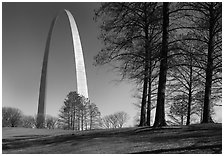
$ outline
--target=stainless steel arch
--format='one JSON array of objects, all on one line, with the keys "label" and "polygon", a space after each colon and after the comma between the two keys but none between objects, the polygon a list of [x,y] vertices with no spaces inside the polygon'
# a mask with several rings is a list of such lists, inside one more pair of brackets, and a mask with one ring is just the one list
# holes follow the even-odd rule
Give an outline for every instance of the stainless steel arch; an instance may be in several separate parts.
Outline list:
[{"label": "stainless steel arch", "polygon": [[[88,92],[86,76],[85,67],[82,49],[81,43],[79,35],[77,26],[73,16],[72,15],[68,10],[64,10],[69,20],[69,22],[71,30],[73,46],[76,67],[77,85],[77,92],[87,98],[88,98]],[[54,26],[59,15],[56,15],[53,19],[51,23],[47,38],[46,44],[43,61],[41,77],[39,95],[38,107],[37,122],[37,128],[43,128],[44,126],[45,112],[46,107],[45,106],[46,86],[47,71],[48,59],[50,48],[50,44],[54,27]]]}]

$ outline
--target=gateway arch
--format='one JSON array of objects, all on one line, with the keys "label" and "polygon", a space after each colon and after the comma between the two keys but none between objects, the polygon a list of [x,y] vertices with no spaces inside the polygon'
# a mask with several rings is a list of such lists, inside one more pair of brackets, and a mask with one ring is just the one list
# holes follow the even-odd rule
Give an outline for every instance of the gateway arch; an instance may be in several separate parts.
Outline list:
[{"label": "gateway arch", "polygon": [[[75,60],[76,71],[77,81],[77,92],[87,98],[88,98],[88,92],[86,76],[85,67],[82,49],[81,43],[79,35],[77,26],[73,16],[72,16],[71,12],[67,10],[63,10],[66,14],[68,18],[70,26],[72,37],[73,49]],[[42,128],[44,127],[45,113],[46,106],[45,106],[46,86],[47,72],[48,58],[50,49],[50,45],[53,31],[55,25],[59,14],[54,17],[54,18],[51,23],[47,38],[46,44],[43,61],[41,76],[39,94],[38,108],[37,117],[37,128]]]}]

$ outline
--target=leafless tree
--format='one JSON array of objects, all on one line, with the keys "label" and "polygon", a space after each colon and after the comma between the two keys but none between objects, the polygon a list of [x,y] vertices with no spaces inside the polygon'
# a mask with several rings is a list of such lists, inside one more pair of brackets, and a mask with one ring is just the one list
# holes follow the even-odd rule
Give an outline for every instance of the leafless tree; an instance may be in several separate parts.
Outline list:
[{"label": "leafless tree", "polygon": [[57,125],[58,118],[50,116],[51,115],[47,115],[45,121],[46,128],[50,129],[54,129],[58,126]]},{"label": "leafless tree", "polygon": [[[142,126],[150,122],[150,118],[146,118],[146,113],[150,117],[151,97],[151,84],[153,80],[153,72],[157,64],[155,60],[158,58],[159,49],[161,38],[161,32],[159,20],[160,16],[160,7],[157,8],[157,3],[152,3],[148,2],[142,3],[127,3],[103,3],[101,7],[96,11],[96,19],[101,18],[103,22],[100,27],[102,31],[100,38],[105,44],[105,46],[99,53],[95,58],[97,65],[102,65],[108,63],[115,62],[115,69],[118,69],[122,76],[122,80],[126,79],[133,80],[139,84],[139,83],[143,86],[142,89],[141,112],[140,122],[139,126]],[[148,102],[146,101],[148,96]],[[149,108],[147,112],[145,111]]]},{"label": "leafless tree", "polygon": [[3,107],[2,110],[2,126],[5,127],[17,127],[21,125],[22,123],[22,113],[19,109],[10,107]]},{"label": "leafless tree", "polygon": [[104,116],[102,119],[101,127],[106,128],[121,128],[123,127],[126,122],[127,124],[127,122],[129,118],[128,114],[126,112],[120,111],[122,112],[116,112],[116,113]]},{"label": "leafless tree", "polygon": [[123,127],[126,122],[127,124],[127,122],[129,118],[128,114],[126,112],[122,111],[120,112],[118,112],[114,114],[115,117],[117,121],[117,124],[118,128],[122,128]]},{"label": "leafless tree", "polygon": [[22,120],[22,127],[29,128],[35,128],[36,127],[36,123],[35,118],[36,117],[32,116],[23,115]]}]

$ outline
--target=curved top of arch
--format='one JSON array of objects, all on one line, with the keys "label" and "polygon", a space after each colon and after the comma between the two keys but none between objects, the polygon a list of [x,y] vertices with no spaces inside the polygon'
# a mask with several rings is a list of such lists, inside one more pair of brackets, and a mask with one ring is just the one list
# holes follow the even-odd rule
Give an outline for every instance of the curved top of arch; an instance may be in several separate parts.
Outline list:
[{"label": "curved top of arch", "polygon": [[[68,18],[72,36],[73,51],[74,53],[76,67],[77,85],[77,92],[87,98],[88,98],[88,92],[86,74],[85,67],[82,49],[81,43],[77,26],[73,16],[72,16],[71,12],[65,9],[63,11],[65,12]],[[44,115],[45,113],[45,104],[46,86],[47,66],[48,62],[48,58],[50,49],[50,45],[53,31],[55,25],[58,17],[60,15],[60,11],[53,19],[51,23],[47,38],[46,44],[43,61],[41,76],[40,87],[39,93],[39,97],[38,114],[40,115]]]},{"label": "curved top of arch", "polygon": [[73,16],[72,15],[69,11],[65,9],[64,11],[65,11],[68,17],[70,25],[72,37],[73,44],[73,48],[75,59],[76,66],[77,82],[77,92],[87,98],[88,98],[88,92],[86,76],[85,66],[84,61],[82,47],[77,26]]}]

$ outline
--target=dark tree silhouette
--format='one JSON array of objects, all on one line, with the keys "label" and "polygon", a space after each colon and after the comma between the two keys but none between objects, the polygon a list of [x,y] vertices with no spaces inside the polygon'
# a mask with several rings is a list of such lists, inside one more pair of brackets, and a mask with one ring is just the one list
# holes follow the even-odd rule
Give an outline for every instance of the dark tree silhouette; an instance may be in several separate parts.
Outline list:
[{"label": "dark tree silhouette", "polygon": [[169,4],[168,2],[164,2],[163,5],[163,24],[162,28],[163,32],[162,39],[162,47],[160,57],[161,57],[159,79],[158,91],[157,100],[156,114],[155,118],[154,127],[160,127],[166,125],[165,118],[165,106],[164,108],[165,102],[165,96],[166,78],[168,66],[167,64],[168,46],[168,36],[169,18]]},{"label": "dark tree silhouette", "polygon": [[196,67],[198,63],[197,54],[194,49],[196,45],[193,45],[191,42],[187,41],[183,41],[180,46],[182,50],[185,50],[181,53],[184,54],[181,56],[173,57],[172,60],[175,65],[170,71],[168,74],[169,78],[169,84],[167,85],[169,94],[169,99],[172,99],[172,93],[174,97],[177,95],[184,95],[189,98],[187,98],[187,106],[188,104],[187,111],[187,120],[186,124],[189,125],[190,123],[190,119],[192,106],[195,102],[195,95],[199,92],[201,91],[204,86],[204,70],[200,68]]},{"label": "dark tree silhouette", "polygon": [[[100,9],[96,10],[96,19],[101,18],[103,21],[101,25],[101,34],[100,39],[104,42],[105,46],[101,51],[95,58],[97,64],[100,65],[112,62],[116,62],[116,69],[118,69],[122,76],[122,80],[126,78],[137,82],[143,84],[142,90],[142,102],[140,122],[140,126],[146,125],[146,108],[149,107],[150,109],[151,101],[151,78],[153,70],[157,65],[154,61],[156,57],[154,56],[158,54],[158,49],[160,41],[161,32],[160,25],[160,9],[156,3],[103,3]],[[147,104],[147,95],[148,97],[148,107]],[[150,117],[149,110],[148,112]]]},{"label": "dark tree silhouette", "polygon": [[188,4],[191,9],[194,10],[192,14],[192,18],[194,26],[194,27],[197,31],[195,36],[193,39],[201,42],[201,44],[205,45],[204,51],[206,52],[205,69],[205,86],[204,99],[203,114],[203,118],[202,123],[205,123],[212,122],[210,110],[212,98],[212,83],[213,85],[216,80],[222,79],[219,77],[220,78],[215,77],[221,73],[221,38],[222,26],[221,22],[222,12],[222,5],[223,4],[219,3],[207,2],[209,3],[190,3]]},{"label": "dark tree silhouette", "polygon": [[64,101],[64,105],[61,107],[59,117],[59,121],[63,126],[66,129],[71,129],[75,130],[75,127],[78,130],[80,130],[80,119],[81,113],[80,108],[81,108],[83,104],[82,103],[82,97],[76,92],[70,92],[67,96],[67,97]]},{"label": "dark tree silhouette", "polygon": [[[211,121],[210,110],[212,103],[220,98],[221,92],[220,86],[221,82],[221,14],[221,3],[161,3],[150,2],[146,3],[102,3],[101,7],[96,12],[96,19],[101,19],[101,31],[100,38],[105,45],[95,58],[97,66],[113,62],[115,67],[122,76],[122,80],[127,79],[136,82],[137,85],[141,84],[141,99],[140,121],[139,126],[150,125],[151,110],[154,97],[157,97],[157,102],[154,127],[160,127],[166,125],[165,116],[165,100],[170,100],[166,94],[170,91],[167,90],[167,73],[171,72],[173,76],[182,86],[182,92],[185,92],[188,98],[187,117],[187,124],[190,124],[190,117],[195,106],[195,96],[198,92],[202,93],[203,86],[205,86],[204,97],[203,122]],[[182,77],[175,76],[176,70]],[[156,96],[154,94],[155,89],[158,89]],[[154,85],[155,81],[158,81],[158,85]],[[179,87],[175,92],[181,91]],[[187,58],[187,61],[182,60]]]}]

